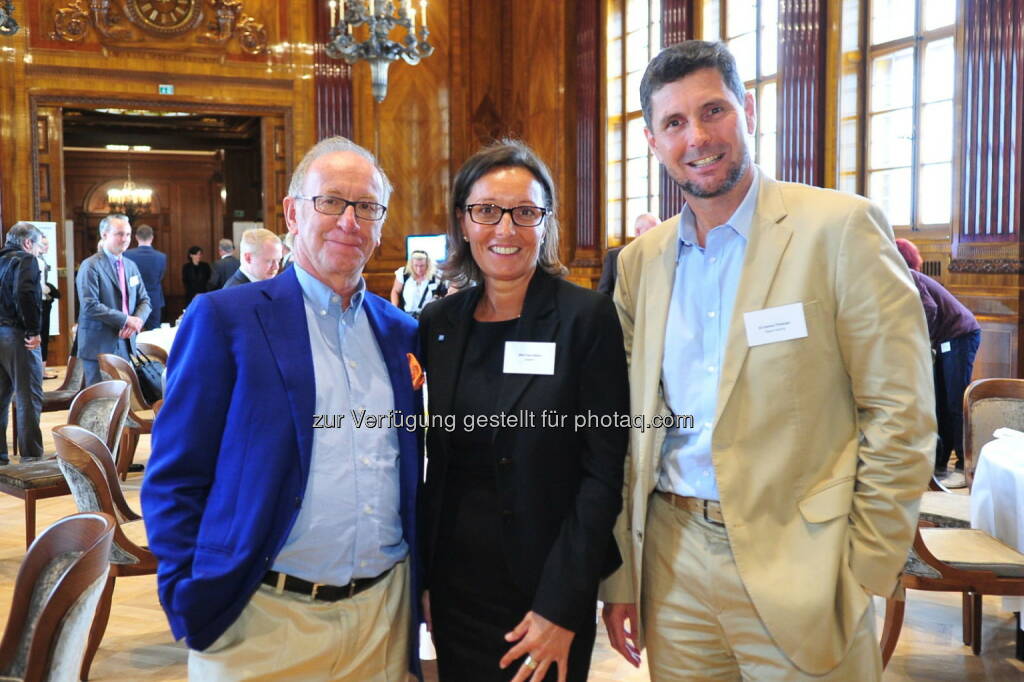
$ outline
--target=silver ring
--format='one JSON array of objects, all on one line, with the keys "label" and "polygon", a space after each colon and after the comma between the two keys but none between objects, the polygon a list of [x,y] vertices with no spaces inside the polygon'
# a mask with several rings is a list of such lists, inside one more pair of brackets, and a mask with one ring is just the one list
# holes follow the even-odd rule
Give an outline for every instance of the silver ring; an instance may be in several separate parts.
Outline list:
[{"label": "silver ring", "polygon": [[534,660],[531,655],[527,655],[523,665],[532,670],[536,669],[538,665],[537,661]]}]

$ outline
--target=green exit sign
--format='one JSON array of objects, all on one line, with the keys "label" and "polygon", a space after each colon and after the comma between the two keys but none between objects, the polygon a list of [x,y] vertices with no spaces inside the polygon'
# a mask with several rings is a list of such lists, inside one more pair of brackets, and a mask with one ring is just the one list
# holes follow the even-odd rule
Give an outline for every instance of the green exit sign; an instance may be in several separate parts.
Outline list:
[{"label": "green exit sign", "polygon": [[173,95],[175,90],[174,85],[170,84],[158,84],[158,94],[163,95]]}]

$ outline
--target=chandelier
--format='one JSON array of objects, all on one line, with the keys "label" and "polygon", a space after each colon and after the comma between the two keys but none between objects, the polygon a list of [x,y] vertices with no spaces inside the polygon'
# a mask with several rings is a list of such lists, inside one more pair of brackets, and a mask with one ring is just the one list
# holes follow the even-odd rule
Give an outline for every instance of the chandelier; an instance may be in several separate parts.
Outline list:
[{"label": "chandelier", "polygon": [[107,202],[112,212],[123,213],[131,219],[137,215],[146,212],[150,207],[152,200],[153,189],[137,187],[131,177],[130,160],[128,166],[128,178],[120,188],[111,188],[107,190]]},{"label": "chandelier", "polygon": [[0,5],[0,34],[5,36],[12,35],[19,30],[19,26],[13,17],[13,11],[14,9],[12,0],[4,0]]},{"label": "chandelier", "polygon": [[[372,93],[377,102],[383,101],[387,94],[388,72],[391,63],[400,58],[412,65],[431,55],[435,49],[428,41],[429,33],[426,20],[427,0],[419,0],[419,23],[417,27],[417,11],[413,6],[412,0],[401,0],[397,3],[391,0],[331,0],[328,4],[330,10],[331,26],[325,50],[328,56],[354,64],[359,61],[368,61],[371,69]],[[387,37],[395,27],[402,27],[407,31],[400,43]],[[366,40],[358,41],[354,36],[354,29],[367,25]]]}]

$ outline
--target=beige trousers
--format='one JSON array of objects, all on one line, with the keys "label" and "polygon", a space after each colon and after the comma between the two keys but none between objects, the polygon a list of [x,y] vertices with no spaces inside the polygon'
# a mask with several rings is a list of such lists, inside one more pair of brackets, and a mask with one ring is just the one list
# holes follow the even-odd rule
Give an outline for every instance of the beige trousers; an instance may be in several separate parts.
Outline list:
[{"label": "beige trousers", "polygon": [[798,669],[776,645],[760,619],[738,574],[725,527],[707,521],[699,514],[677,509],[656,494],[649,504],[643,562],[642,613],[651,681],[705,680],[800,681],[870,682],[881,679],[881,658],[879,644],[875,635],[873,606],[869,606],[859,626],[850,651],[838,667],[826,675],[810,675]]},{"label": "beige trousers", "polygon": [[261,585],[236,621],[205,651],[190,650],[188,662],[189,679],[193,682],[216,682],[240,680],[295,681],[405,682],[407,678],[410,617],[409,568],[407,559],[399,563],[384,580],[353,597],[335,602],[316,601],[287,591],[278,594],[273,587]]}]

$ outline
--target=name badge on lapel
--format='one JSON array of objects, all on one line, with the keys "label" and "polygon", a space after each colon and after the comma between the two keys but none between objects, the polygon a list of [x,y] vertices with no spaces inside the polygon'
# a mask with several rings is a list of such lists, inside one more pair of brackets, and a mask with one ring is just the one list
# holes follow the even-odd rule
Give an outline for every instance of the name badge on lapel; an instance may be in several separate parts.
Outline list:
[{"label": "name badge on lapel", "polygon": [[556,343],[550,342],[520,342],[506,341],[503,368],[504,373],[510,374],[553,375],[554,371]]},{"label": "name badge on lapel", "polygon": [[795,303],[744,313],[744,321],[749,347],[808,337],[803,303]]},{"label": "name badge on lapel", "polygon": [[137,286],[139,282],[139,277],[136,275],[134,275],[129,278],[128,283],[129,286],[133,287]]}]

